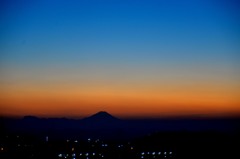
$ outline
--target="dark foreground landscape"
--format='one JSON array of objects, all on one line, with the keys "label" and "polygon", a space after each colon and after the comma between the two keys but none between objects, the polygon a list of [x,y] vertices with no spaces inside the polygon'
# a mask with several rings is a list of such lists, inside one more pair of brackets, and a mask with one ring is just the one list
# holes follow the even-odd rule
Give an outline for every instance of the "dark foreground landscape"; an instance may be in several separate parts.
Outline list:
[{"label": "dark foreground landscape", "polygon": [[239,152],[239,145],[240,141],[238,137],[240,133],[239,118],[211,119],[202,118],[180,119],[155,119],[123,120],[116,118],[105,112],[100,112],[92,116],[79,120],[60,118],[40,118],[29,116],[19,119],[1,118],[0,155],[1,159],[93,159],[184,159],[188,158],[195,159],[215,158],[236,159],[240,157]]}]

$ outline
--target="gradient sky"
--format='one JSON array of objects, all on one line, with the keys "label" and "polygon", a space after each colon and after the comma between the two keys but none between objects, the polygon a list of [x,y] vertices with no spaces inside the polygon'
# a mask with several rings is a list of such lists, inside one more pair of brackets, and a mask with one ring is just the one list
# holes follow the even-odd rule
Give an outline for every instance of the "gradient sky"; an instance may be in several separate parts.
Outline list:
[{"label": "gradient sky", "polygon": [[116,116],[135,117],[143,116],[148,117],[161,117],[194,115],[221,116],[235,114],[240,114],[240,61],[240,6],[237,0],[120,0],[2,0],[0,6],[0,115],[7,116],[22,116],[26,115],[70,117],[82,117],[103,110],[107,111]]}]

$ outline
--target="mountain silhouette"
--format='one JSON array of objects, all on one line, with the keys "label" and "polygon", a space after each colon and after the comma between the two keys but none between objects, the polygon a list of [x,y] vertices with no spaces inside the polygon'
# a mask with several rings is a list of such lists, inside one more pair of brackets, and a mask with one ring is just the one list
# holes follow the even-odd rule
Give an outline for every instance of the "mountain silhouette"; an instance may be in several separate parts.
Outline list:
[{"label": "mountain silhouette", "polygon": [[90,116],[86,118],[82,119],[83,121],[94,122],[108,122],[117,121],[121,120],[117,118],[108,113],[109,112],[103,111],[101,111],[97,113],[92,115],[93,116]]},{"label": "mountain silhouette", "polygon": [[[45,135],[47,134],[53,137],[66,138],[86,138],[90,137],[105,138],[110,138],[123,139],[134,138],[145,135],[151,133],[161,131],[165,132],[168,131],[174,132],[185,131],[218,131],[220,132],[225,131],[231,132],[235,130],[240,130],[239,126],[239,119],[190,119],[192,118],[186,119],[119,119],[113,116],[105,111],[101,111],[86,118],[80,119],[54,118],[40,118],[32,116],[26,116],[21,119],[10,119],[5,118],[0,121],[0,127],[4,128],[6,132],[14,133],[24,133],[41,135]],[[1,122],[3,123],[1,127]]]}]

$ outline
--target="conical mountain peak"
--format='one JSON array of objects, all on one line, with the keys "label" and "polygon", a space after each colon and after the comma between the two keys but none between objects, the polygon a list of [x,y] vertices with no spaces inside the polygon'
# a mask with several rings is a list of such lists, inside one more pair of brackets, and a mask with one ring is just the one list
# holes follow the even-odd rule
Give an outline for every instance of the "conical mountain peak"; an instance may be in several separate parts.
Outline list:
[{"label": "conical mountain peak", "polygon": [[97,113],[92,115],[92,116],[85,118],[85,120],[94,121],[107,121],[118,120],[118,119],[107,112],[105,111],[100,111]]},{"label": "conical mountain peak", "polygon": [[97,113],[93,115],[101,115],[108,116],[112,116],[112,115],[105,111],[100,111]]}]

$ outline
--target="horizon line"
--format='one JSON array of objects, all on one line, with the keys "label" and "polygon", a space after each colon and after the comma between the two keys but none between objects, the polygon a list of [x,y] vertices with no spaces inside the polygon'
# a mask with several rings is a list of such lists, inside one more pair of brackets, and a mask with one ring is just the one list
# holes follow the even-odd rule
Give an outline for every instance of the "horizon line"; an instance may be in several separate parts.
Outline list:
[{"label": "horizon line", "polygon": [[110,115],[119,119],[128,120],[136,120],[140,119],[140,120],[144,119],[148,120],[161,119],[223,119],[240,118],[240,113],[222,114],[201,114],[175,115],[158,115],[160,116],[152,115],[129,115],[114,115],[106,111],[99,111],[97,112],[92,114],[86,115],[81,115],[77,116],[73,115],[74,116],[68,115],[39,115],[35,114],[17,115],[0,115],[0,118],[19,119],[23,119],[26,117],[33,117],[41,119],[54,119],[52,118],[59,119],[80,120],[90,117],[96,114],[101,112],[105,112]]}]

